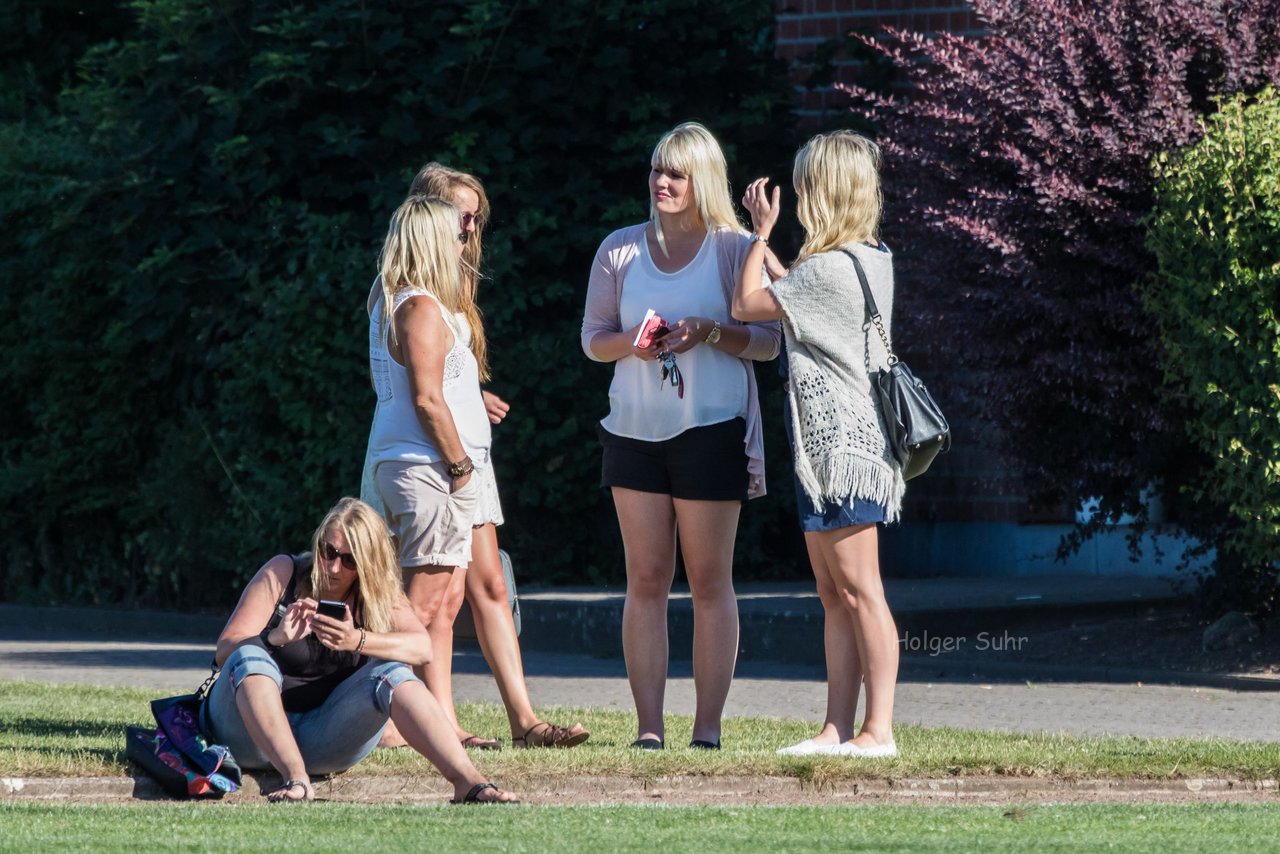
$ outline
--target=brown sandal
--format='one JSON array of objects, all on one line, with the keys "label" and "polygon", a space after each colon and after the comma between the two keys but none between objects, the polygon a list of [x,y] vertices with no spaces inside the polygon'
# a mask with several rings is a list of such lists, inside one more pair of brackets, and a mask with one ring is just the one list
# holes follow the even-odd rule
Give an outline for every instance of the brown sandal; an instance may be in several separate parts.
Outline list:
[{"label": "brown sandal", "polygon": [[467,749],[496,751],[501,750],[501,743],[496,739],[489,739],[475,735],[471,735],[460,741],[461,745]]},{"label": "brown sandal", "polygon": [[520,738],[513,737],[512,744],[514,748],[534,748],[538,747],[569,748],[582,744],[589,739],[590,733],[579,724],[575,724],[568,729],[545,722],[540,722],[529,728]]}]

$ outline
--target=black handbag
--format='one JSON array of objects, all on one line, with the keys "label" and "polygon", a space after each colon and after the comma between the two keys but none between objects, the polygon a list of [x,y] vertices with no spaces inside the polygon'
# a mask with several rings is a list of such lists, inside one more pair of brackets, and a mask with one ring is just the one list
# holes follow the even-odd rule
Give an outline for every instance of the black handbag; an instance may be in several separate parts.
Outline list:
[{"label": "black handbag", "polygon": [[874,324],[888,354],[888,367],[877,371],[871,376],[872,385],[881,403],[890,447],[901,466],[904,480],[910,480],[924,473],[937,455],[951,449],[950,425],[924,384],[895,356],[863,268],[857,257],[850,250],[843,250],[852,260],[863,292],[867,318],[863,328]]}]

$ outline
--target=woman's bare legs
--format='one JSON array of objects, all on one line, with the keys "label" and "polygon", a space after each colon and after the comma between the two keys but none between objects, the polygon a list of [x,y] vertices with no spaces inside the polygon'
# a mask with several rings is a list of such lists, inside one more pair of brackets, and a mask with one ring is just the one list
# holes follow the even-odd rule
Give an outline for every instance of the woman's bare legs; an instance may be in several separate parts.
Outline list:
[{"label": "woman's bare legs", "polygon": [[539,722],[531,704],[524,675],[521,653],[508,600],[508,593],[502,571],[495,526],[489,523],[472,530],[472,560],[466,574],[466,598],[470,602],[480,647],[497,683],[508,717],[513,738],[520,737]]},{"label": "woman's bare legs", "polygon": [[851,618],[858,656],[866,687],[866,711],[860,732],[853,742],[860,748],[892,742],[892,717],[899,658],[897,631],[885,597],[878,564],[878,534],[875,524],[805,534],[807,539],[813,537],[820,550],[831,577]]},{"label": "woman's bare legs", "polygon": [[734,673],[739,635],[738,611],[732,576],[734,545],[741,504],[737,501],[714,501],[673,499],[681,550],[690,587],[694,611],[693,662],[696,705],[692,739],[717,743],[720,739],[721,718]]},{"label": "woman's bare legs", "polygon": [[676,517],[672,496],[613,487],[612,492],[625,549],[627,587],[622,626],[624,657],[638,717],[638,738],[665,739],[663,711],[668,660],[667,605],[675,568]]},{"label": "woman's bare legs", "polygon": [[455,717],[451,685],[453,634],[453,625],[463,599],[465,583],[465,568],[428,566],[405,568],[406,592],[414,611],[427,629],[433,652],[430,662],[424,667],[415,667],[414,671],[424,682],[455,729],[460,731]]},{"label": "woman's bare legs", "polygon": [[250,737],[285,781],[301,781],[307,784],[306,798],[311,799],[310,779],[283,707],[280,689],[271,677],[260,674],[253,674],[244,678],[235,695],[236,707]]},{"label": "woman's bare legs", "polygon": [[827,705],[824,726],[812,741],[825,746],[833,746],[851,738],[853,734],[862,675],[852,617],[826,563],[819,541],[813,534],[805,534],[805,541],[817,587],[817,591],[824,610],[824,642],[827,677]]},{"label": "woman's bare legs", "polygon": [[[409,745],[435,765],[454,788],[454,800],[460,800],[477,784],[486,781],[470,760],[455,734],[456,728],[432,694],[422,683],[410,680],[396,687],[392,696],[391,711],[392,720]],[[516,799],[510,793],[485,790],[477,795],[480,801],[503,801]]]}]

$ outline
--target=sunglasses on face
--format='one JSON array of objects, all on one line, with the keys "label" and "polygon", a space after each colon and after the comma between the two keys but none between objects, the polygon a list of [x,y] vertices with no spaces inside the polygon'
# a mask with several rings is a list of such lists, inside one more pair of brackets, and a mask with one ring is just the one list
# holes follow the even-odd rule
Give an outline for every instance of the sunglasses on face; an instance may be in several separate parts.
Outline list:
[{"label": "sunglasses on face", "polygon": [[358,568],[353,554],[348,552],[339,552],[330,542],[323,542],[320,548],[321,555],[327,561],[332,561],[340,558],[344,568],[354,571]]},{"label": "sunglasses on face", "polygon": [[461,216],[461,223],[464,228],[472,227],[479,229],[483,227],[484,221],[480,214],[463,213]]}]

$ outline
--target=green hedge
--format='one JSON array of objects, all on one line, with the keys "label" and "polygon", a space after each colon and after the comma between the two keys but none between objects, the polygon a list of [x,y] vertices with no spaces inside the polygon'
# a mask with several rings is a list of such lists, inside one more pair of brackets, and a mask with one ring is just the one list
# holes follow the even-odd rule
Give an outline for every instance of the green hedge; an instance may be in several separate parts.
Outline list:
[{"label": "green hedge", "polygon": [[[610,370],[583,357],[577,340],[588,267],[598,241],[612,228],[644,218],[648,151],[660,133],[685,118],[705,121],[727,146],[735,187],[758,174],[785,175],[794,145],[786,71],[772,55],[773,2],[728,0],[717,5],[713,27],[697,0],[570,0],[528,3],[469,0],[373,4],[352,0],[299,4],[138,0],[125,35],[89,49],[51,112],[32,110],[0,124],[0,263],[6,283],[0,314],[4,410],[0,417],[0,527],[9,557],[0,573],[0,599],[224,607],[265,555],[300,545],[321,512],[339,495],[356,491],[371,409],[363,304],[386,223],[418,166],[432,158],[478,173],[490,189],[495,218],[487,242],[492,266],[481,297],[493,346],[494,390],[513,403],[494,448],[508,522],[500,533],[527,582],[599,581],[621,577],[621,558],[611,504],[599,489],[594,424],[604,414]],[[767,405],[774,501],[754,502],[744,517],[738,560],[744,577],[803,565],[789,510],[787,460],[776,405]],[[777,393],[773,366],[760,367],[766,394]]]},{"label": "green hedge", "polygon": [[1143,286],[1144,304],[1159,324],[1168,389],[1190,410],[1186,432],[1204,456],[1195,466],[1202,474],[1188,487],[1193,501],[1225,510],[1231,522],[1219,541],[1225,551],[1214,589],[1228,598],[1227,604],[1252,610],[1274,607],[1280,588],[1276,575],[1280,569],[1280,92],[1271,86],[1255,97],[1238,95],[1222,101],[1219,111],[1208,119],[1202,142],[1157,161],[1158,201],[1149,222],[1148,244],[1158,260],[1158,270]]}]

